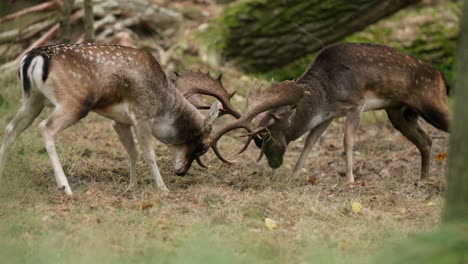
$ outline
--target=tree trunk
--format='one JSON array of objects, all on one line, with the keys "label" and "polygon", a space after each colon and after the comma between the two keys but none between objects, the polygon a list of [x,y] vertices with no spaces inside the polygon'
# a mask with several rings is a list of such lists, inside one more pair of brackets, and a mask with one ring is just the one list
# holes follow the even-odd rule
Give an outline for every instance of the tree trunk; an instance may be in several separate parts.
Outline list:
[{"label": "tree trunk", "polygon": [[455,87],[455,91],[454,114],[451,125],[449,157],[449,169],[447,179],[447,189],[444,219],[446,222],[459,221],[466,221],[468,218],[468,165],[467,161],[468,155],[468,104],[465,103],[468,99],[468,66],[468,53],[465,51],[468,46],[468,6],[466,3],[463,8],[463,14],[461,30],[461,36],[458,48],[457,73]]},{"label": "tree trunk", "polygon": [[60,31],[61,29],[61,39],[62,43],[70,43],[71,39],[70,14],[71,15],[72,10],[74,2],[74,0],[64,0],[63,3],[61,10]]},{"label": "tree trunk", "polygon": [[262,0],[251,0],[249,1],[242,1],[235,5],[227,7],[218,25],[223,28],[217,30],[218,36],[221,35],[221,43],[217,44],[224,59],[232,59],[248,70],[259,72],[269,71],[275,67],[280,67],[306,55],[317,51],[326,45],[337,41],[348,35],[361,30],[382,18],[392,14],[419,0],[363,0],[351,1],[341,0],[309,1],[293,0],[289,1],[279,0],[266,1]]},{"label": "tree trunk", "polygon": [[92,0],[84,0],[84,17],[85,37],[85,42],[93,42],[94,40],[94,22],[93,9],[93,5]]}]

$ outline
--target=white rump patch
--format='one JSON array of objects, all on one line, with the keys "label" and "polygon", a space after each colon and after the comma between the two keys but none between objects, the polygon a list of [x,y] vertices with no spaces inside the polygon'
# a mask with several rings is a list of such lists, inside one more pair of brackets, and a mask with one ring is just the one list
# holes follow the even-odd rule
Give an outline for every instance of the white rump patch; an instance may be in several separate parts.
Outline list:
[{"label": "white rump patch", "polygon": [[377,110],[385,108],[390,105],[390,102],[387,100],[382,99],[373,97],[369,97],[371,98],[365,98],[365,100],[364,111]]},{"label": "white rump patch", "polygon": [[37,89],[51,102],[56,106],[58,105],[55,97],[52,90],[45,83],[42,79],[44,67],[44,58],[41,56],[36,56],[32,61],[30,66],[28,69],[27,73],[28,77],[31,82],[31,89]]},{"label": "white rump patch", "polygon": [[27,72],[28,76],[31,81],[32,86],[38,86],[42,84],[43,82],[42,77],[43,75],[44,59],[42,56],[35,56],[31,62],[31,63]]}]

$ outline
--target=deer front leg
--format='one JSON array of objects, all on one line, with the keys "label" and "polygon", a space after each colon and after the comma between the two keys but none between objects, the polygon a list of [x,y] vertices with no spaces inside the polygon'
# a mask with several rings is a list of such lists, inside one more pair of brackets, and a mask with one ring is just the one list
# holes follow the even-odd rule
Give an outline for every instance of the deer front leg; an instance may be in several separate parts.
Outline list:
[{"label": "deer front leg", "polygon": [[65,194],[71,196],[72,192],[64,172],[57,153],[55,147],[54,136],[58,133],[77,122],[82,117],[86,114],[81,111],[77,113],[73,110],[80,109],[80,107],[73,107],[69,105],[67,107],[63,106],[57,107],[53,113],[45,120],[40,123],[39,128],[41,134],[44,142],[45,147],[49,155],[50,160],[53,167],[55,177],[59,189],[63,190]]},{"label": "deer front leg", "polygon": [[345,149],[346,155],[346,174],[347,180],[350,184],[354,182],[353,169],[353,150],[355,137],[359,126],[360,121],[363,108],[359,107],[358,109],[354,109],[347,113],[346,118],[346,124],[344,142]]},{"label": "deer front leg", "polygon": [[6,127],[4,135],[3,142],[0,148],[0,178],[1,178],[6,162],[8,152],[17,137],[26,129],[31,125],[35,118],[39,115],[42,110],[44,106],[44,99],[42,95],[35,93],[31,93],[27,99],[23,99],[22,105],[13,119]]},{"label": "deer front leg", "polygon": [[120,141],[124,147],[128,155],[129,160],[130,172],[130,181],[128,186],[123,193],[124,194],[132,188],[137,185],[136,166],[137,152],[130,125],[125,124],[114,121],[113,120],[112,125],[118,136]]},{"label": "deer front leg", "polygon": [[320,124],[310,131],[306,139],[303,150],[297,162],[293,171],[292,176],[297,176],[300,172],[304,166],[306,160],[312,148],[316,142],[320,137],[329,125],[330,124],[332,120],[331,119],[326,121],[325,121]]},{"label": "deer front leg", "polygon": [[136,122],[134,126],[136,135],[139,142],[139,144],[142,149],[144,157],[146,162],[150,168],[151,173],[154,178],[159,189],[165,196],[169,191],[166,186],[162,178],[157,165],[156,160],[156,156],[154,150],[152,146],[152,135],[150,126],[149,126],[142,122]]}]

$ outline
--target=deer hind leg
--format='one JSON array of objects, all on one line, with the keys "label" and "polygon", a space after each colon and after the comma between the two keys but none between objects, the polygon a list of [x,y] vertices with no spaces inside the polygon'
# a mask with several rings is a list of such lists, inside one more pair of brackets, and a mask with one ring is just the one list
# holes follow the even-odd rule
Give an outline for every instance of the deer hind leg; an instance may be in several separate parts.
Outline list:
[{"label": "deer hind leg", "polygon": [[357,132],[359,125],[363,108],[359,107],[349,111],[346,116],[346,126],[345,131],[344,142],[346,157],[346,175],[348,183],[354,183],[353,168],[353,151],[354,143]]},{"label": "deer hind leg", "polygon": [[88,113],[89,109],[82,109],[82,106],[74,106],[71,104],[63,104],[63,106],[58,106],[50,116],[39,124],[39,129],[43,139],[44,144],[49,156],[50,161],[53,167],[55,177],[59,189],[64,191],[66,195],[72,196],[72,192],[64,172],[57,153],[56,151],[54,139],[55,135],[78,121]]},{"label": "deer hind leg", "polygon": [[424,130],[420,125],[417,120],[418,116],[415,112],[405,106],[398,108],[387,109],[386,111],[389,118],[394,127],[398,130],[409,140],[417,147],[420,152],[421,156],[421,178],[425,178],[429,176],[430,163],[431,155],[432,139]]},{"label": "deer hind leg", "polygon": [[124,147],[128,155],[130,168],[130,181],[128,186],[123,194],[127,192],[133,187],[137,185],[136,166],[137,152],[133,136],[130,125],[125,124],[114,121],[113,120],[112,125],[118,136],[120,141]]},{"label": "deer hind leg", "polygon": [[152,146],[152,138],[151,127],[144,122],[136,121],[134,125],[135,131],[139,144],[142,149],[144,157],[146,162],[150,168],[151,173],[155,180],[159,190],[165,195],[169,192],[162,178],[158,167],[156,161],[156,156],[154,150]]},{"label": "deer hind leg", "polygon": [[22,105],[11,122],[7,126],[5,130],[3,142],[0,148],[0,179],[6,162],[8,152],[17,137],[25,130],[31,125],[35,118],[39,115],[42,110],[44,106],[44,98],[41,94],[35,93],[31,93],[28,97],[23,99]]},{"label": "deer hind leg", "polygon": [[293,171],[292,176],[297,176],[300,172],[301,170],[304,166],[306,160],[312,148],[316,142],[320,137],[329,125],[330,124],[332,120],[331,119],[321,123],[312,130],[311,130],[307,136],[304,146],[303,150],[297,162]]}]

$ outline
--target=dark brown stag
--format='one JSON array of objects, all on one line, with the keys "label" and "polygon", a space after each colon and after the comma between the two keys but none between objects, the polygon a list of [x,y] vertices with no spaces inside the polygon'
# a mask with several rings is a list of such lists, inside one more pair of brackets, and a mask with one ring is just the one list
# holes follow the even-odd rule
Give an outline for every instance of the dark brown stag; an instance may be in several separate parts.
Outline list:
[{"label": "dark brown stag", "polygon": [[[382,45],[362,44],[337,44],[324,48],[300,78],[294,82],[286,81],[276,85],[275,90],[287,92],[292,85],[302,86],[305,94],[297,99],[297,107],[279,107],[272,102],[267,107],[257,109],[241,119],[251,119],[257,115],[258,122],[256,127],[251,129],[250,137],[256,139],[257,145],[266,156],[271,167],[276,169],[282,165],[284,153],[289,143],[308,133],[303,150],[293,172],[294,175],[300,172],[313,145],[334,118],[346,116],[346,125],[344,141],[346,156],[346,175],[349,182],[353,182],[353,147],[362,112],[374,110],[385,109],[392,124],[419,149],[421,156],[421,177],[425,179],[429,174],[432,140],[417,121],[421,117],[436,128],[448,132],[450,117],[446,102],[446,87],[441,73],[429,64],[411,56]],[[259,100],[264,100],[251,92],[248,101],[252,104]],[[282,101],[284,96],[279,94],[274,100]]]}]

